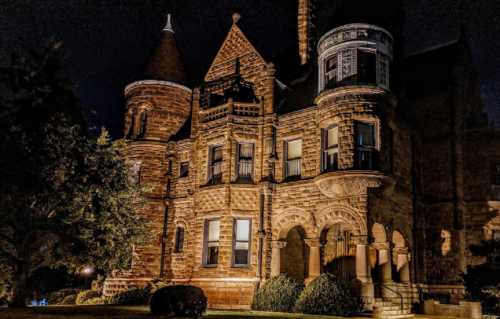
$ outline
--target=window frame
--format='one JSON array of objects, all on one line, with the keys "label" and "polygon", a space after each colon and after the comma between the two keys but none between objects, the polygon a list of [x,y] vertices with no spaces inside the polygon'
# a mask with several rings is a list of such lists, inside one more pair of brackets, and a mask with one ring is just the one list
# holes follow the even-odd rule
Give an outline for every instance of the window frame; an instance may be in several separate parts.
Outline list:
[{"label": "window frame", "polygon": [[[339,135],[339,124],[335,123],[321,129],[321,172],[328,172],[335,171],[339,170],[340,148]],[[328,168],[327,164],[328,154],[327,152],[330,150],[336,150],[337,156],[336,167]],[[337,128],[337,143],[330,147],[328,147],[328,131],[334,128]]]},{"label": "window frame", "polygon": [[[184,178],[189,176],[189,161],[181,161],[179,165],[179,178]],[[183,171],[183,167],[186,167],[185,171]]]},{"label": "window frame", "polygon": [[[174,253],[183,253],[184,251],[185,231],[185,227],[178,225],[176,228],[175,234],[174,249]],[[179,235],[182,234],[182,236]]]},{"label": "window frame", "polygon": [[[244,180],[253,181],[254,177],[255,157],[255,143],[253,142],[237,142],[236,145],[236,163],[235,168],[236,172],[235,173],[237,180]],[[252,152],[251,163],[250,176],[241,176],[240,173],[240,162],[243,160],[249,160],[247,159],[242,159],[241,156],[241,146],[243,145],[251,145]]]},{"label": "window frame", "polygon": [[[248,217],[237,217],[233,219],[233,229],[232,252],[232,267],[241,268],[249,267],[251,264],[251,254],[252,232],[252,219]],[[247,263],[245,264],[237,264],[235,258],[236,260],[236,255],[235,253],[236,249],[236,244],[239,242],[243,242],[248,244],[247,255]],[[248,235],[248,241],[238,241],[237,238],[237,221],[239,220],[246,220],[249,222]]]},{"label": "window frame", "polygon": [[[375,156],[376,156],[378,141],[378,127],[376,122],[366,121],[354,121],[354,128],[355,132],[354,136],[355,142],[355,148],[354,157],[355,169],[362,170],[374,170],[378,169],[376,160]],[[360,134],[359,125],[366,125],[372,127],[372,135],[373,141],[371,146],[364,144],[363,145],[359,143],[359,138]],[[369,162],[370,162],[369,168],[363,168],[361,164],[361,160],[359,156],[360,152],[370,152],[370,158]]]},{"label": "window frame", "polygon": [[[284,141],[284,154],[283,158],[284,162],[284,176],[285,180],[288,179],[300,179],[302,174],[302,169],[303,147],[303,138],[301,137],[291,139],[287,140]],[[301,148],[300,157],[289,158],[288,155],[289,145],[292,141],[293,142],[298,140],[302,141],[301,142]],[[288,175],[288,162],[291,161],[296,161],[294,160],[298,160],[298,162],[299,174],[295,175]]]},{"label": "window frame", "polygon": [[[203,246],[202,263],[203,267],[210,268],[214,268],[218,266],[219,265],[220,247],[220,218],[209,218],[204,220],[204,225]],[[219,223],[219,228],[217,244],[217,263],[208,263],[208,259],[209,255],[208,253],[209,249],[209,243],[208,239],[209,235],[209,226],[211,221],[218,221]]]},{"label": "window frame", "polygon": [[[222,167],[224,159],[223,152],[223,146],[224,145],[220,144],[209,145],[208,160],[208,184],[216,185],[217,184],[222,184],[222,180],[223,176]],[[220,177],[216,180],[214,177],[213,171],[214,163],[220,163],[221,167]],[[220,148],[221,152],[221,156],[220,160],[214,161],[214,157],[215,153],[213,152],[218,148]]]}]

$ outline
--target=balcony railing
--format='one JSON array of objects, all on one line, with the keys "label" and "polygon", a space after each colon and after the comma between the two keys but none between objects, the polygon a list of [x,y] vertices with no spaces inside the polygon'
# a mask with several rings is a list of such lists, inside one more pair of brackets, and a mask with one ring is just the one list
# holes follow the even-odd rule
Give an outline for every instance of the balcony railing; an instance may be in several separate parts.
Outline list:
[{"label": "balcony railing", "polygon": [[262,106],[261,103],[232,102],[231,100],[226,103],[213,107],[200,110],[200,122],[206,122],[218,119],[233,114],[239,116],[245,116],[256,117],[261,115]]},{"label": "balcony railing", "polygon": [[285,177],[287,178],[300,177],[301,173],[301,158],[297,159],[287,160],[285,164]]}]

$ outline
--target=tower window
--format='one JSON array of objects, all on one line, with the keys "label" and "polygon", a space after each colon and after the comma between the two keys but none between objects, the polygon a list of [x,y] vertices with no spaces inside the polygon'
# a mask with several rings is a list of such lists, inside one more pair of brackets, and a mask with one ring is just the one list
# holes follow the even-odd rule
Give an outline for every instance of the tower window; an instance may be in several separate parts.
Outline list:
[{"label": "tower window", "polygon": [[338,56],[339,55],[335,54],[329,57],[328,57],[326,61],[325,62],[325,86],[327,89],[336,87],[337,78],[338,66]]},{"label": "tower window", "polygon": [[338,139],[338,128],[337,124],[322,130],[323,150],[322,167],[322,171],[329,171],[338,169],[339,146]]},{"label": "tower window", "polygon": [[180,165],[180,169],[179,176],[180,178],[185,177],[187,177],[189,173],[189,162],[181,162]]},{"label": "tower window", "polygon": [[237,175],[239,179],[250,180],[252,179],[253,171],[254,146],[252,143],[251,143],[239,143],[237,150]]},{"label": "tower window", "polygon": [[205,240],[204,247],[204,266],[216,266],[218,263],[219,248],[220,226],[220,221],[217,219],[210,220],[205,220],[205,234],[204,236]]},{"label": "tower window", "polygon": [[233,266],[247,266],[249,263],[250,242],[251,224],[251,219],[235,219],[234,223],[233,244]]},{"label": "tower window", "polygon": [[368,123],[358,122],[355,127],[356,133],[356,168],[361,169],[375,169],[375,125]]},{"label": "tower window", "polygon": [[358,65],[357,64],[358,72],[358,84],[376,84],[376,56],[375,52],[364,50],[358,49],[357,53]]},{"label": "tower window", "polygon": [[175,245],[175,252],[178,253],[182,252],[183,251],[184,241],[184,228],[182,227],[178,227],[176,228]]},{"label": "tower window", "polygon": [[288,178],[300,177],[301,173],[301,168],[302,146],[302,139],[297,139],[295,140],[289,141],[285,143],[285,152],[286,156],[285,165],[285,177]]},{"label": "tower window", "polygon": [[210,153],[209,176],[209,183],[212,184],[218,184],[222,182],[222,146],[212,146],[210,149]]}]

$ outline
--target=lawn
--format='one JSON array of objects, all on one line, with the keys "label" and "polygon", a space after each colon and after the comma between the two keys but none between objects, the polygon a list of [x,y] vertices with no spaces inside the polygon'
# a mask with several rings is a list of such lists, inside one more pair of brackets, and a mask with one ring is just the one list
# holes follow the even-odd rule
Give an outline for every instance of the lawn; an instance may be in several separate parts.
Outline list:
[{"label": "lawn", "polygon": [[[21,310],[13,310],[5,308],[0,308],[0,318],[5,319],[22,319],[26,318],[47,319],[61,319],[65,318],[82,319],[108,318],[117,319],[131,319],[154,318],[150,315],[148,307],[142,306],[101,306],[62,306],[34,307]],[[342,317],[309,315],[290,313],[278,313],[254,311],[224,311],[210,310],[202,317],[212,319],[245,319],[249,318],[262,319],[290,318],[305,319],[334,319]]]}]

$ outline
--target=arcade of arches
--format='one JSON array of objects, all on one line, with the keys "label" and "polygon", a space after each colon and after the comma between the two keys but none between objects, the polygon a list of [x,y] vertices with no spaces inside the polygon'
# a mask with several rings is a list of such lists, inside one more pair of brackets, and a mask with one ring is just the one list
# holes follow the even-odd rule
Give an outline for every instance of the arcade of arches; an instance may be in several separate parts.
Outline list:
[{"label": "arcade of arches", "polygon": [[275,276],[284,273],[298,280],[309,282],[324,272],[330,272],[341,278],[349,280],[358,279],[363,285],[362,295],[368,297],[378,293],[373,287],[396,282],[406,284],[410,283],[410,254],[406,241],[401,232],[394,230],[388,237],[385,227],[380,224],[374,224],[369,235],[357,233],[354,226],[344,222],[336,222],[326,225],[318,231],[312,230],[311,225],[296,225],[280,233],[279,238],[275,239],[272,244],[271,275]]}]

